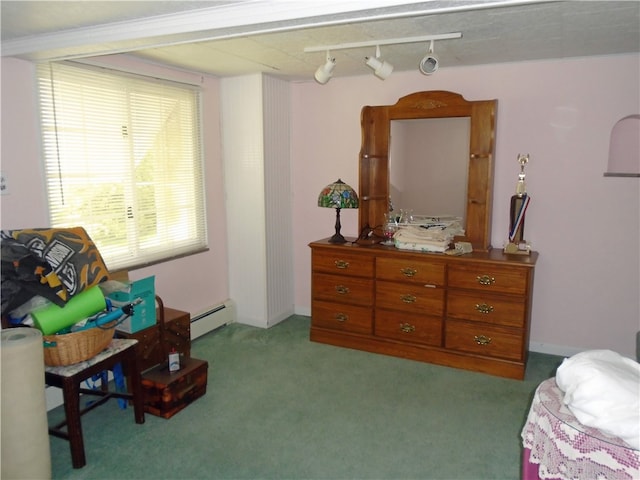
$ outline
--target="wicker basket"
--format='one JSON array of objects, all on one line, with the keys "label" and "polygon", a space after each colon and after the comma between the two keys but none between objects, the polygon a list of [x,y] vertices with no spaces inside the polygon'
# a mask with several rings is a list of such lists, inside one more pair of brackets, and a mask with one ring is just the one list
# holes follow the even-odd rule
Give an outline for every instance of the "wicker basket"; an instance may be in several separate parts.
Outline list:
[{"label": "wicker basket", "polygon": [[114,335],[117,320],[101,327],[96,327],[72,333],[64,334],[43,336],[44,344],[44,361],[47,366],[63,366],[81,362],[90,359],[108,347]]}]

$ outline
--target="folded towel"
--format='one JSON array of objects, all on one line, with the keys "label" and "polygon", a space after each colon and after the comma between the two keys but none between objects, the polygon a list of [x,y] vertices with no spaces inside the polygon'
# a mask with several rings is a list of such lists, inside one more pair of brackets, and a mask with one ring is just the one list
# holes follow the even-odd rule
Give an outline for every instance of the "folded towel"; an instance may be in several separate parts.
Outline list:
[{"label": "folded towel", "polygon": [[406,250],[412,250],[426,252],[434,252],[441,253],[447,250],[449,243],[441,244],[433,242],[423,242],[417,243],[401,242],[396,239],[395,242],[395,247],[399,249]]},{"label": "folded towel", "polygon": [[399,229],[394,236],[398,241],[410,243],[431,242],[445,242],[449,243],[453,238],[451,234],[445,230],[425,229],[418,226],[408,225],[410,226],[404,226]]},{"label": "folded towel", "polygon": [[640,449],[640,364],[629,358],[624,357],[610,350],[592,350],[583,352],[564,360],[557,370],[556,383],[564,393],[564,402],[577,419],[584,425],[597,428],[606,433],[619,437],[635,449]]}]

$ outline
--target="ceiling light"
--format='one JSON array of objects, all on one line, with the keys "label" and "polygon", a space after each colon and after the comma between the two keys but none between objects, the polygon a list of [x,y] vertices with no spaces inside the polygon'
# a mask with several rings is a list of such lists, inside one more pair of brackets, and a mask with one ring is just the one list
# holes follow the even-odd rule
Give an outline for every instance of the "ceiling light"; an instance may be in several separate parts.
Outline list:
[{"label": "ceiling light", "polygon": [[425,75],[430,75],[434,73],[438,70],[439,63],[438,58],[433,52],[434,40],[431,40],[430,43],[429,53],[420,61],[419,66],[420,71]]},{"label": "ceiling light", "polygon": [[385,61],[380,61],[380,47],[376,45],[376,54],[375,58],[371,57],[365,57],[365,61],[366,65],[370,67],[374,71],[374,75],[383,80],[384,80],[392,73],[393,69],[393,65]]},{"label": "ceiling light", "polygon": [[411,43],[431,42],[429,52],[420,62],[420,71],[426,75],[433,74],[438,68],[438,59],[433,53],[433,44],[434,40],[444,40],[462,38],[462,32],[449,33],[414,37],[346,43],[341,44],[307,47],[303,51],[307,53],[325,51],[327,52],[327,58],[326,63],[317,70],[315,74],[315,79],[321,84],[327,83],[331,77],[335,64],[335,58],[331,58],[329,52],[333,50],[350,49],[376,46],[376,58],[365,57],[365,61],[366,65],[373,69],[375,75],[384,80],[392,73],[394,67],[390,63],[380,60],[380,45],[391,45]]},{"label": "ceiling light", "polygon": [[326,58],[326,62],[317,69],[314,76],[317,82],[324,85],[331,79],[333,71],[335,67],[335,58],[332,58],[329,51],[327,49]]}]

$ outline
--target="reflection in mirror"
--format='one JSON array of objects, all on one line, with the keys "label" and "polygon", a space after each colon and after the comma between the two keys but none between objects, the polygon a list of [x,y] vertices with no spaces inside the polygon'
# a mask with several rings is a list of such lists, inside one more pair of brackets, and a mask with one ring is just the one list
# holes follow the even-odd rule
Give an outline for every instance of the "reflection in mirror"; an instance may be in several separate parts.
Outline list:
[{"label": "reflection in mirror", "polygon": [[470,132],[470,117],[441,118],[400,120],[391,120],[390,126],[389,160],[390,180],[390,198],[395,212],[408,209],[418,216],[437,217],[452,216],[461,218],[463,223],[466,213]]}]

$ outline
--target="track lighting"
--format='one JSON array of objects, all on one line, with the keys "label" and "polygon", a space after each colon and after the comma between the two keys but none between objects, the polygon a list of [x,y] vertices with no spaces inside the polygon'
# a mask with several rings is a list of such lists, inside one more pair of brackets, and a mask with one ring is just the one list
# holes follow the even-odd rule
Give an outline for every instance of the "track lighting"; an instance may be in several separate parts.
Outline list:
[{"label": "track lighting", "polygon": [[438,70],[439,62],[437,56],[433,52],[434,40],[431,40],[428,54],[420,61],[419,66],[420,71],[425,75],[430,75],[434,73]]},{"label": "track lighting", "polygon": [[439,61],[437,57],[433,52],[434,41],[461,38],[463,33],[457,32],[451,33],[415,37],[399,38],[329,45],[310,47],[303,49],[306,53],[325,51],[327,52],[326,63],[319,67],[315,73],[315,79],[321,84],[326,84],[332,76],[336,64],[335,58],[331,58],[329,51],[333,50],[350,49],[376,46],[376,57],[365,57],[365,64],[372,69],[377,77],[383,80],[387,78],[392,72],[394,68],[391,64],[380,59],[380,46],[410,43],[418,43],[430,41],[429,53],[420,61],[419,66],[420,71],[426,75],[430,75],[438,71]]},{"label": "track lighting", "polygon": [[333,71],[335,67],[335,58],[332,58],[329,51],[327,49],[326,58],[326,62],[317,69],[314,76],[317,82],[324,85],[331,79]]},{"label": "track lighting", "polygon": [[371,57],[365,57],[365,62],[367,66],[374,70],[374,75],[383,80],[384,80],[392,73],[393,69],[393,65],[385,61],[380,61],[380,48],[377,44],[376,49],[376,54],[375,58]]}]

